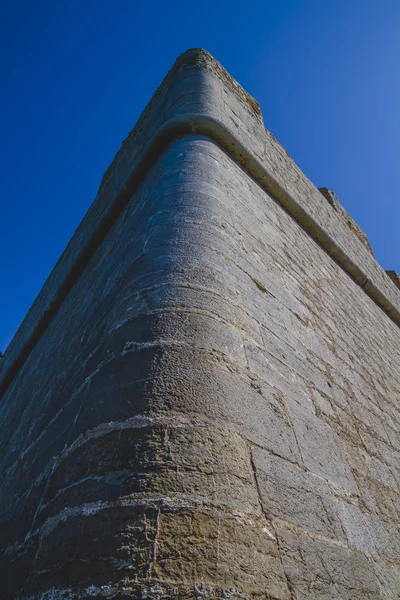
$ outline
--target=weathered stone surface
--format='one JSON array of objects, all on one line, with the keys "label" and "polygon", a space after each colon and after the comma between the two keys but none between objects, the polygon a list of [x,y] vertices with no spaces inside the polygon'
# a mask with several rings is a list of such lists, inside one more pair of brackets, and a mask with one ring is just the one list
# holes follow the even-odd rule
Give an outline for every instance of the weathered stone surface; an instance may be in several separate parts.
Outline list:
[{"label": "weathered stone surface", "polygon": [[339,516],[339,503],[333,498],[328,484],[322,479],[314,475],[305,469],[266,452],[258,448],[254,448],[253,452],[255,469],[259,486],[262,504],[266,516],[273,521],[285,521],[304,531],[343,541],[345,540]]},{"label": "weathered stone surface", "polygon": [[162,85],[105,176],[96,199],[1,362],[0,443],[0,546],[1,598],[40,600],[99,598],[178,599],[201,598],[259,600],[397,599],[399,586],[400,338],[396,322],[400,293],[349,226],[297,168],[272,135],[264,131],[257,105],[206,52],[184,54]]},{"label": "weathered stone surface", "polygon": [[345,209],[343,208],[334,192],[325,187],[319,188],[319,190],[328,201],[333,208],[340,214],[347,224],[348,226],[356,235],[364,245],[370,252],[373,256],[373,251],[366,235],[357,224]]},{"label": "weathered stone surface", "polygon": [[340,440],[329,425],[301,406],[296,402],[288,398],[287,401],[297,438],[305,465],[309,470],[334,485],[345,490],[350,494],[357,493],[356,483],[340,446]]},{"label": "weathered stone surface", "polygon": [[381,597],[379,587],[370,565],[364,554],[349,549],[288,531],[282,530],[279,534],[282,561],[294,598],[301,600],[361,600],[365,599],[372,600]]},{"label": "weathered stone surface", "polygon": [[386,270],[386,272],[392,281],[395,283],[396,287],[400,289],[400,278],[397,272],[393,270]]},{"label": "weathered stone surface", "polygon": [[153,567],[155,579],[179,582],[183,580],[201,581],[206,585],[218,580],[223,587],[240,587],[246,594],[266,595],[278,599],[286,599],[290,598],[284,573],[280,562],[278,548],[276,542],[266,530],[263,522],[255,522],[243,520],[239,517],[225,516],[220,513],[196,513],[182,511],[161,515],[159,523],[160,533],[157,539],[157,558]]}]

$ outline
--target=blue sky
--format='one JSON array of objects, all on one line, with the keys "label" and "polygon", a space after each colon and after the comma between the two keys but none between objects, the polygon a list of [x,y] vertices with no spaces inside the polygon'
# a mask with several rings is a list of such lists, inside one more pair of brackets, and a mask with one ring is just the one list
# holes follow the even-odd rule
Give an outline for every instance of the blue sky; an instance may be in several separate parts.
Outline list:
[{"label": "blue sky", "polygon": [[260,103],[267,129],[271,130],[314,184],[331,188],[367,234],[382,267],[400,271],[400,210],[398,182],[400,147],[400,0],[267,0],[250,3],[220,0],[198,2],[119,0],[36,0],[2,0],[0,11],[0,253],[0,351],[6,347],[51,270],[95,196],[102,175],[176,56],[190,47],[203,47],[210,51]]}]

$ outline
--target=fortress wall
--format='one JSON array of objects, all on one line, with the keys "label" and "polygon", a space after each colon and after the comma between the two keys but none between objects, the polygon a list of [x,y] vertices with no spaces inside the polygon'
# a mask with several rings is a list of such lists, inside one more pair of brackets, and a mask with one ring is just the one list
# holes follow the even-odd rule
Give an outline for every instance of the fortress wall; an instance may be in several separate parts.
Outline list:
[{"label": "fortress wall", "polygon": [[9,345],[0,365],[0,399],[36,343],[58,310],[100,243],[152,166],[170,143],[182,134],[197,133],[212,139],[243,167],[247,173],[297,220],[306,230],[395,322],[400,325],[400,292],[379,265],[361,240],[306,177],[270,132],[264,129],[259,106],[210,54],[201,49],[191,49],[180,56],[155,93],[103,178],[98,194]]},{"label": "fortress wall", "polygon": [[[229,199],[224,196],[224,172],[216,168],[223,153],[207,140],[186,137],[173,145],[163,156],[92,259],[83,277],[78,281],[7,392],[0,416],[6,433],[2,439],[3,505],[2,546],[6,548],[0,571],[6,574],[4,597],[61,597],[62,590],[71,588],[70,597],[92,597],[92,590],[113,589],[124,580],[124,587],[178,589],[181,597],[192,597],[194,584],[217,590],[245,586],[247,594],[263,594],[266,588],[277,597],[287,597],[287,586],[273,532],[269,530],[260,506],[247,438],[260,442],[269,438],[264,426],[281,420],[268,405],[262,423],[257,423],[264,401],[247,373],[243,328],[254,327],[254,341],[261,341],[256,320],[237,302],[228,301],[236,282],[233,278],[228,289],[224,273],[226,260],[207,244],[230,224]],[[282,428],[292,445],[293,433],[283,420]]]},{"label": "fortress wall", "polygon": [[[0,444],[3,518],[1,533],[3,586],[0,598],[225,598],[318,600],[397,599],[400,582],[399,490],[399,425],[400,337],[397,325],[307,231],[274,199],[228,153],[207,136],[193,132],[169,143],[110,229],[8,387],[0,407],[3,436]],[[350,229],[342,229],[348,255],[355,248],[359,270],[376,270],[396,304],[398,291]],[[335,225],[342,222],[319,192],[289,168],[290,159],[283,158],[274,175],[304,185],[308,185]],[[101,186],[99,198],[118,186],[119,156]],[[239,102],[241,92],[236,90],[229,102]],[[254,112],[254,129],[261,124]]]}]

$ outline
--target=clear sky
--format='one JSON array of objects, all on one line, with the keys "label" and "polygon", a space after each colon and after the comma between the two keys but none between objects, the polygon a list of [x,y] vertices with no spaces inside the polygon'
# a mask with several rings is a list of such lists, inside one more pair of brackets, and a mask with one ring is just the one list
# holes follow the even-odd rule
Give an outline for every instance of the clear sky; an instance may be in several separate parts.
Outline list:
[{"label": "clear sky", "polygon": [[51,270],[95,196],[103,173],[176,56],[190,47],[203,47],[210,51],[260,103],[267,129],[271,130],[314,184],[332,188],[359,225],[366,231],[382,268],[400,270],[400,232],[399,175],[400,139],[400,0],[261,0],[247,3],[235,0],[169,1],[117,0],[2,0],[0,8],[0,254],[0,351],[6,347]]}]

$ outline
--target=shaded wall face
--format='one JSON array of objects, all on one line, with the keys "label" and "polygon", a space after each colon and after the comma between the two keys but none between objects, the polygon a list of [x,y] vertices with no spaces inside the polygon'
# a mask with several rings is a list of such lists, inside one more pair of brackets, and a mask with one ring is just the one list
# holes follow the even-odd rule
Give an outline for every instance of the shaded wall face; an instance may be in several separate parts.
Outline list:
[{"label": "shaded wall face", "polygon": [[1,406],[3,493],[6,523],[2,527],[6,597],[68,597],[103,597],[106,592],[120,597],[175,598],[209,597],[297,599],[396,598],[400,541],[395,524],[399,519],[399,330],[305,232],[212,142],[192,136],[177,141],[165,152],[114,226],[15,380]]}]

